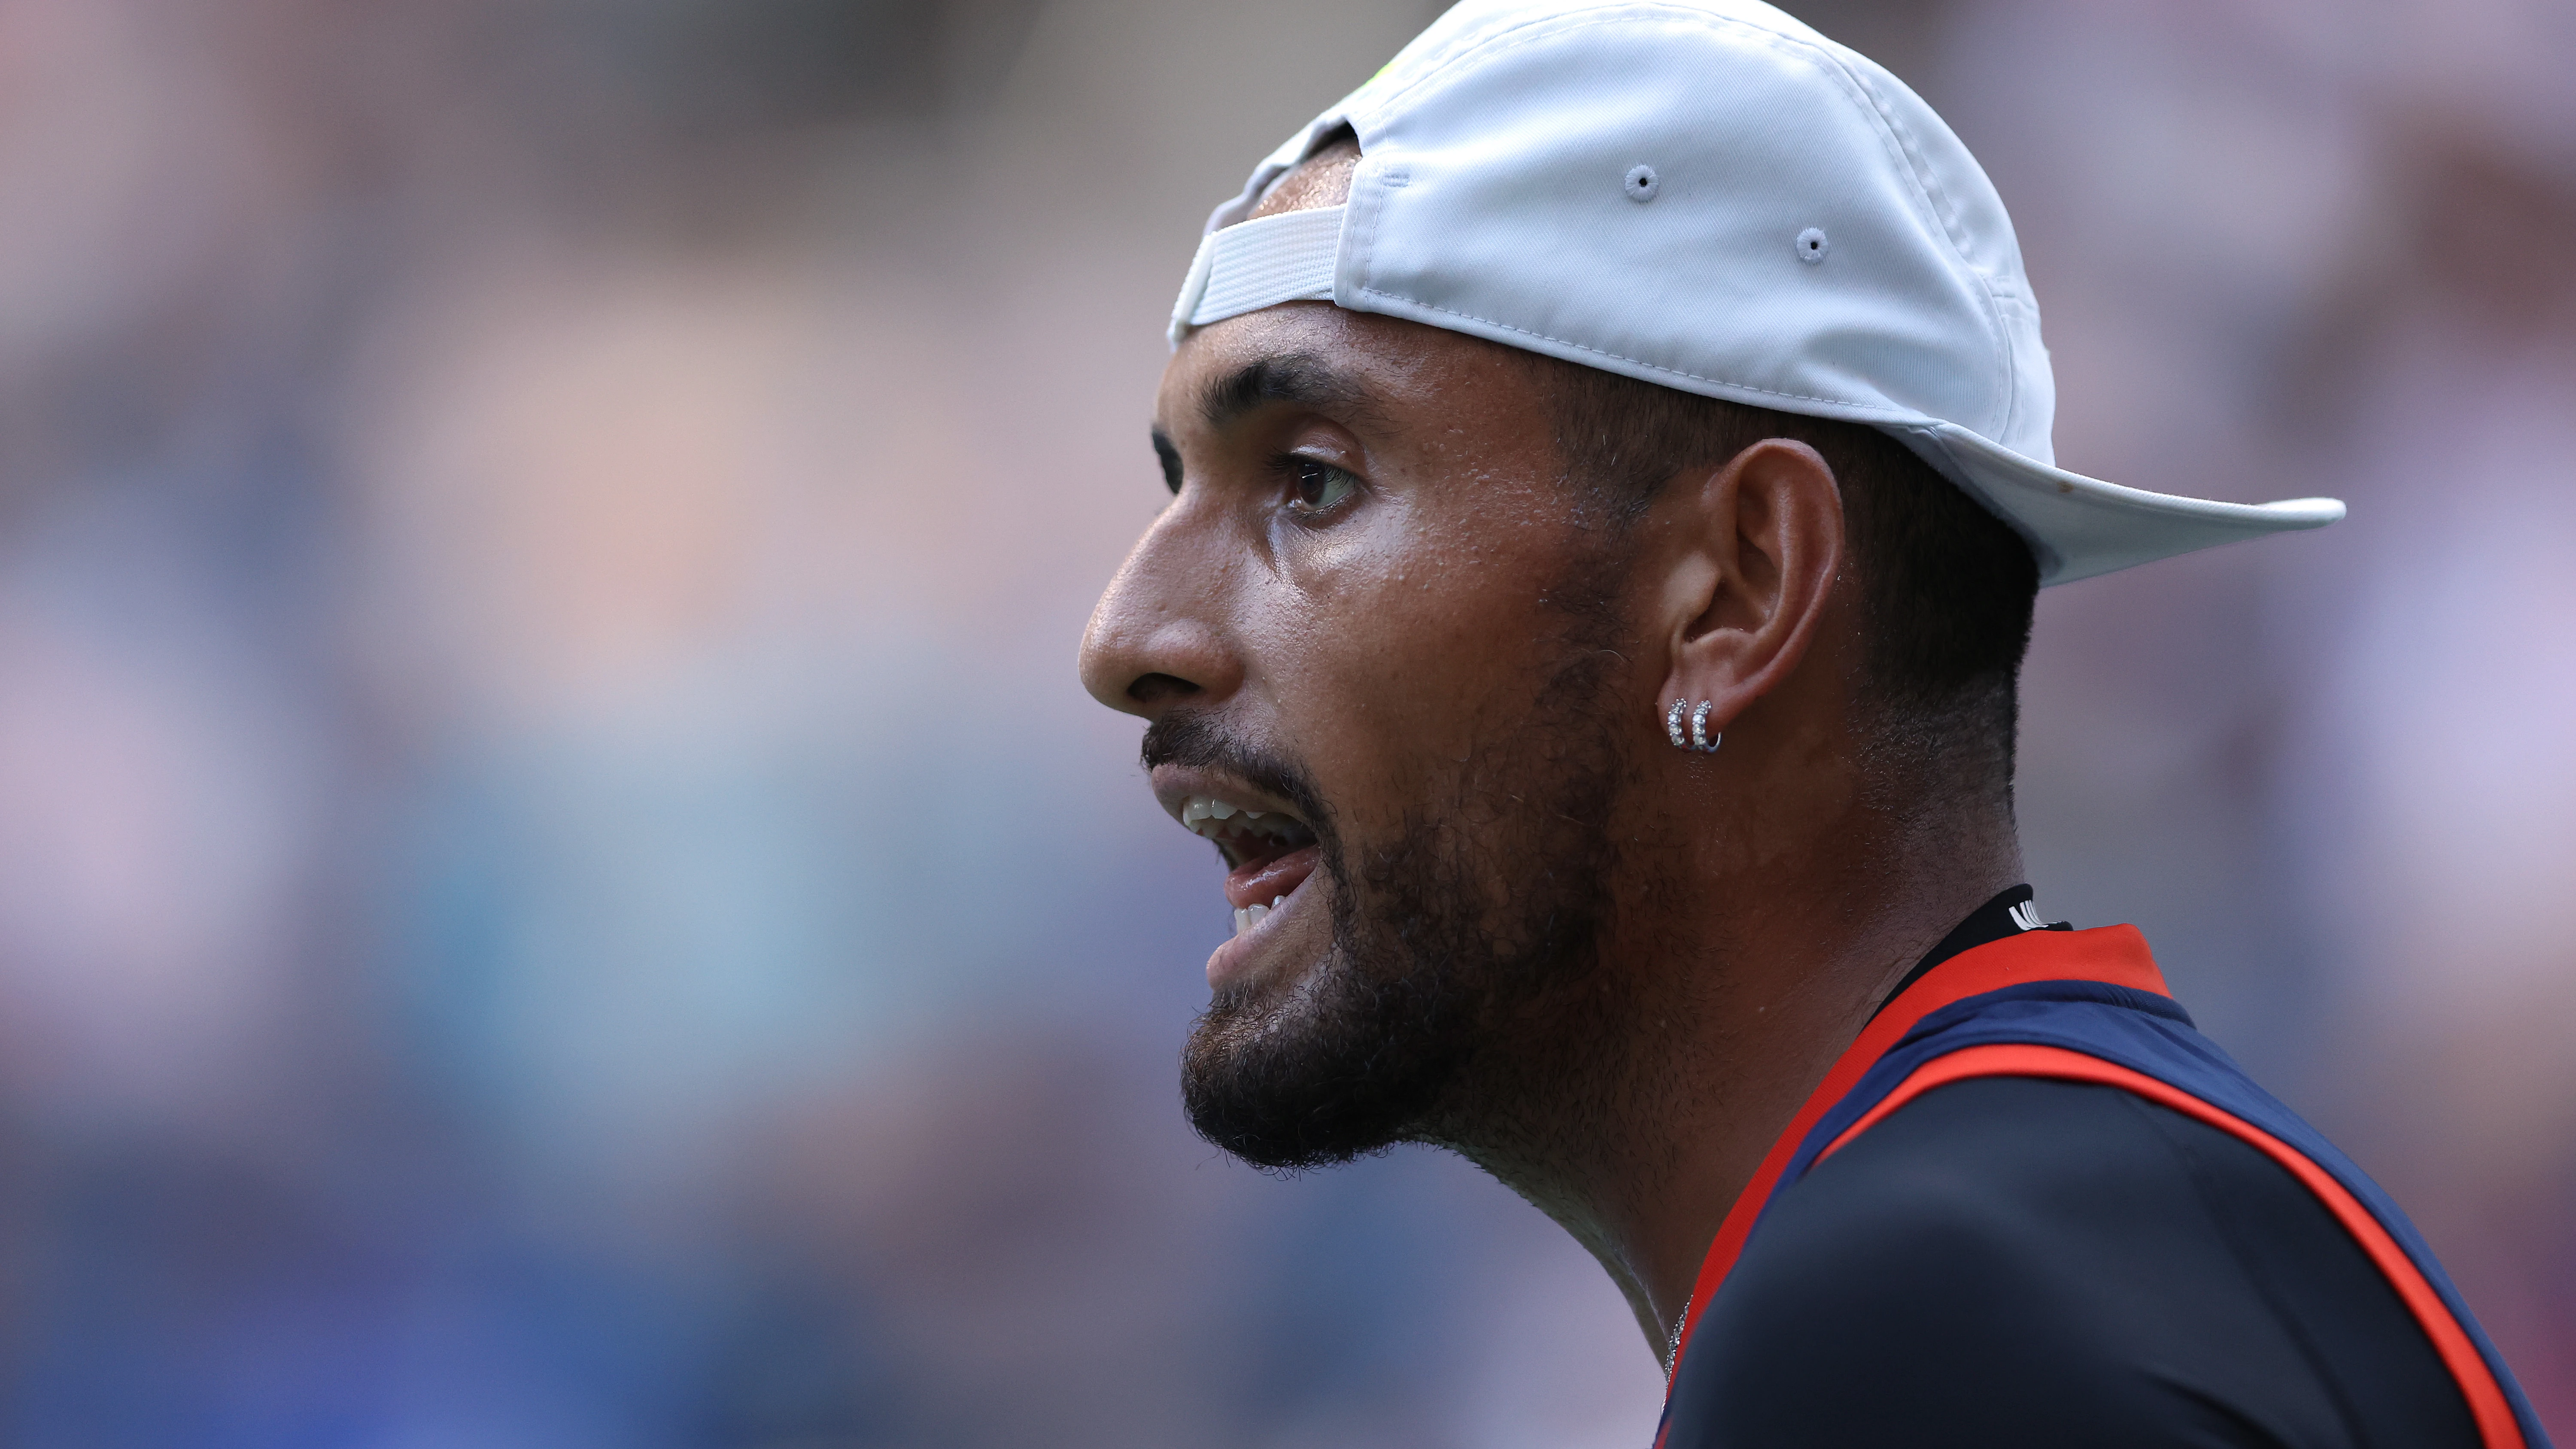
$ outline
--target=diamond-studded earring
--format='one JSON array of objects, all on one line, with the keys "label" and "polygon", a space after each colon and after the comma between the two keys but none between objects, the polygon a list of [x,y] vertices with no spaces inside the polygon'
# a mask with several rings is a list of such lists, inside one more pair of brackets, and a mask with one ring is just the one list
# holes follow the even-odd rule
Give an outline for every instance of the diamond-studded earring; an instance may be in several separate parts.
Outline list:
[{"label": "diamond-studded earring", "polygon": [[[1712,701],[1700,701],[1695,711],[1690,709],[1690,702],[1685,699],[1677,699],[1672,702],[1665,719],[1668,738],[1675,748],[1693,752],[1712,753],[1718,750],[1723,736],[1711,737],[1706,733],[1706,721],[1714,706]],[[1683,721],[1686,710],[1690,713],[1688,738],[1684,735]]]}]

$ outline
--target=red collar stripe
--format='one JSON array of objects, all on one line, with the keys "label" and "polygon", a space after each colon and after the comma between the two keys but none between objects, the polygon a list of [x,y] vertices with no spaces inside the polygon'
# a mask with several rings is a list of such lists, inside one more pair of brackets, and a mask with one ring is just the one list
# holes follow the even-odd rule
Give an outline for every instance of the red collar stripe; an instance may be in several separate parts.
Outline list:
[{"label": "red collar stripe", "polygon": [[1702,1312],[1735,1264],[1754,1224],[1807,1134],[1923,1017],[1966,998],[2038,981],[2075,980],[2103,982],[2162,995],[2171,995],[2136,927],[2121,925],[2078,932],[2032,931],[1977,946],[1943,963],[1886,1005],[1839,1057],[1782,1132],[1720,1226],[1698,1275],[1670,1363],[1677,1366]]}]

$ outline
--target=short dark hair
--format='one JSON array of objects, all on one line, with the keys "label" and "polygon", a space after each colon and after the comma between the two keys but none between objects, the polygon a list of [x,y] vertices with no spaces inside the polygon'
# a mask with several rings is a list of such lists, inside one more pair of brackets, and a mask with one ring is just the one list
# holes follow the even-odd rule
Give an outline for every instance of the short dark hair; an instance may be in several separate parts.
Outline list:
[{"label": "short dark hair", "polygon": [[1755,442],[1774,437],[1806,442],[1830,465],[1842,493],[1850,553],[1863,610],[1865,691],[1875,733],[1891,742],[1915,742],[1932,751],[1999,749],[2002,786],[2009,788],[2017,707],[2017,674],[2028,645],[2038,584],[2037,560],[2026,540],[1895,438],[1866,424],[1802,416],[1693,394],[1575,364],[1537,357],[1553,408],[1556,443],[1569,476],[1585,493],[1585,511],[1616,527],[1640,517],[1667,481],[1693,467],[1718,467]]}]

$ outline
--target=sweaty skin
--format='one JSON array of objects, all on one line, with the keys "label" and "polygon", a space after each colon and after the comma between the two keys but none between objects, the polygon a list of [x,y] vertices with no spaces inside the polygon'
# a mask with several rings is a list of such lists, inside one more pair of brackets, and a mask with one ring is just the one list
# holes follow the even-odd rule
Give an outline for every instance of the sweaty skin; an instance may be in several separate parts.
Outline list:
[{"label": "sweaty skin", "polygon": [[[1573,1233],[1614,1277],[1661,1359],[1712,1236],[1771,1141],[1890,987],[1955,922],[2022,874],[2007,800],[1948,791],[1878,764],[1856,706],[1860,616],[1833,473],[1807,445],[1777,438],[1667,483],[1643,517],[1621,526],[1564,476],[1542,378],[1514,351],[1422,324],[1294,302],[1212,324],[1183,341],[1162,379],[1154,419],[1178,491],[1103,595],[1081,650],[1084,685],[1105,705],[1232,747],[1216,763],[1160,764],[1151,784],[1168,811],[1205,796],[1254,809],[1321,811],[1350,869],[1342,876],[1285,855],[1226,886],[1231,904],[1282,903],[1208,963],[1217,996],[1291,1019],[1338,957],[1334,921],[1410,940],[1382,894],[1336,898],[1375,861],[1394,870],[1436,841],[1465,873],[1446,876],[1454,909],[1503,921],[1559,867],[1598,872],[1599,917],[1573,1003],[1501,1022],[1406,1138],[1449,1146],[1477,1162]],[[1571,774],[1603,780],[1594,856],[1553,858],[1543,824],[1515,814]],[[1264,211],[1337,204],[1347,191],[1350,154],[1328,151],[1272,191]],[[1717,754],[1675,751],[1663,736],[1673,699],[1709,700]],[[1312,800],[1224,764],[1226,757],[1278,760]],[[1588,697],[1569,701],[1558,684],[1578,676]]]}]

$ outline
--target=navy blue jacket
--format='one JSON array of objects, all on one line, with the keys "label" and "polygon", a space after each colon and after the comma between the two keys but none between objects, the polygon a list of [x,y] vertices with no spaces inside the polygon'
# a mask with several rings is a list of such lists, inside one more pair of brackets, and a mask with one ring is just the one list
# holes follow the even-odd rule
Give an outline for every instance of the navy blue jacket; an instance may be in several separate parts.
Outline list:
[{"label": "navy blue jacket", "polygon": [[2134,928],[2038,930],[2020,887],[1991,903],[1926,959],[1841,1058],[1778,1141],[1711,1245],[1677,1353],[1659,1449],[1756,1449],[1769,1445],[2466,1445],[2547,1447],[2523,1393],[2412,1226],[2379,1187],[2191,1026]]}]

